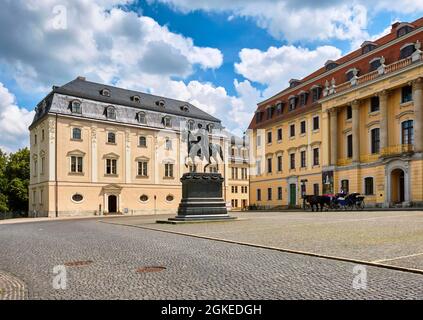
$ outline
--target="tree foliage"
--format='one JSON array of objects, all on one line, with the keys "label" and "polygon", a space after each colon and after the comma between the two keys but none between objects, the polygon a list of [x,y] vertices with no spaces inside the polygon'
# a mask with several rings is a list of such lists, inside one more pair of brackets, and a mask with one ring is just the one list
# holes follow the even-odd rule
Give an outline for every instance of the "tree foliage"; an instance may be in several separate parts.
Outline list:
[{"label": "tree foliage", "polygon": [[28,190],[30,174],[30,153],[27,147],[14,153],[7,154],[0,149],[0,212],[28,212]]}]

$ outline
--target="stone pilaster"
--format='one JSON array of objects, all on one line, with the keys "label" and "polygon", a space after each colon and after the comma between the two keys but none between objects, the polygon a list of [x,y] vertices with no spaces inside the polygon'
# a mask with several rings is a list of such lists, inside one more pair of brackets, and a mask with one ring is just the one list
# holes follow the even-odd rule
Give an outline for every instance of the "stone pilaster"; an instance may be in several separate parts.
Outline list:
[{"label": "stone pilaster", "polygon": [[380,149],[381,151],[389,146],[388,133],[388,91],[384,90],[378,94],[379,98],[380,116]]},{"label": "stone pilaster", "polygon": [[413,125],[414,127],[414,147],[416,152],[422,152],[423,150],[423,108],[423,79],[418,77],[413,83],[412,88],[412,92],[414,107],[414,112],[415,120]]},{"label": "stone pilaster", "polygon": [[359,123],[359,106],[360,104],[358,100],[354,100],[351,105],[352,111],[352,132],[353,148],[353,152],[352,161],[356,163],[360,162],[360,141],[359,134],[360,136]]},{"label": "stone pilaster", "polygon": [[335,107],[329,110],[330,116],[330,147],[329,145],[330,152],[330,164],[335,166],[337,163],[338,151],[337,130],[337,115],[338,111]]}]

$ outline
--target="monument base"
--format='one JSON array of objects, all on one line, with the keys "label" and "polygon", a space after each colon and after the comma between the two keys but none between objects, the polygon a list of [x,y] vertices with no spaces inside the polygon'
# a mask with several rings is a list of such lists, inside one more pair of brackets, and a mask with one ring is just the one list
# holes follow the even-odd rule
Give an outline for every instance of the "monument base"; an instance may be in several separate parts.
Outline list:
[{"label": "monument base", "polygon": [[186,173],[181,177],[182,187],[182,199],[178,209],[178,214],[176,217],[168,219],[169,222],[194,221],[211,221],[234,220],[235,218],[228,215],[226,204],[223,198],[222,184],[224,180],[221,174],[217,173]]}]

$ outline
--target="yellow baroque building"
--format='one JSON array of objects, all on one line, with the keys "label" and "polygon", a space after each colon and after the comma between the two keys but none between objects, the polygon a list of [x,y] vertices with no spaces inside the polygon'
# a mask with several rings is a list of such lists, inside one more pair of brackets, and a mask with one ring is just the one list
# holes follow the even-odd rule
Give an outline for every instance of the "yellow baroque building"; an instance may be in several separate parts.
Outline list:
[{"label": "yellow baroque building", "polygon": [[388,207],[395,206],[418,206],[423,204],[423,99],[422,95],[423,79],[423,64],[421,46],[423,39],[423,18],[410,23],[394,23],[389,34],[377,40],[364,42],[360,48],[335,61],[329,61],[321,68],[301,80],[292,79],[288,88],[260,103],[249,127],[251,155],[250,202],[253,206],[272,208],[302,205],[302,194],[333,194],[341,191],[356,192],[365,195],[366,206]]},{"label": "yellow baroque building", "polygon": [[[65,85],[56,87],[37,105],[35,117],[30,127],[30,160],[29,215],[56,217],[82,215],[87,216],[109,214],[176,214],[181,198],[181,176],[188,171],[203,171],[206,164],[199,159],[194,163],[188,161],[187,138],[187,129],[192,130],[199,128],[207,129],[213,142],[221,145],[224,159],[216,159],[207,167],[207,171],[221,173],[225,178],[223,195],[229,208],[238,209],[248,206],[248,190],[243,188],[248,182],[248,158],[234,159],[235,149],[248,157],[248,145],[238,141],[222,127],[220,120],[186,102],[91,82],[81,76]],[[241,173],[241,168],[247,168],[245,172]]]}]

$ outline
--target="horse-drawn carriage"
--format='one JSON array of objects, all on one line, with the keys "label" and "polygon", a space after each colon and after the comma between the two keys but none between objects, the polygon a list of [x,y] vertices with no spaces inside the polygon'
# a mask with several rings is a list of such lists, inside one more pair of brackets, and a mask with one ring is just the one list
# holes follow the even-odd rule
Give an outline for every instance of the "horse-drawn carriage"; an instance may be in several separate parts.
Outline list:
[{"label": "horse-drawn carriage", "polygon": [[365,206],[364,197],[358,193],[353,193],[349,194],[323,195],[303,195],[304,205],[304,209],[310,208],[313,212],[316,207],[316,211],[319,211],[319,205],[322,212],[324,208],[327,210],[331,209],[334,210],[363,210]]}]

